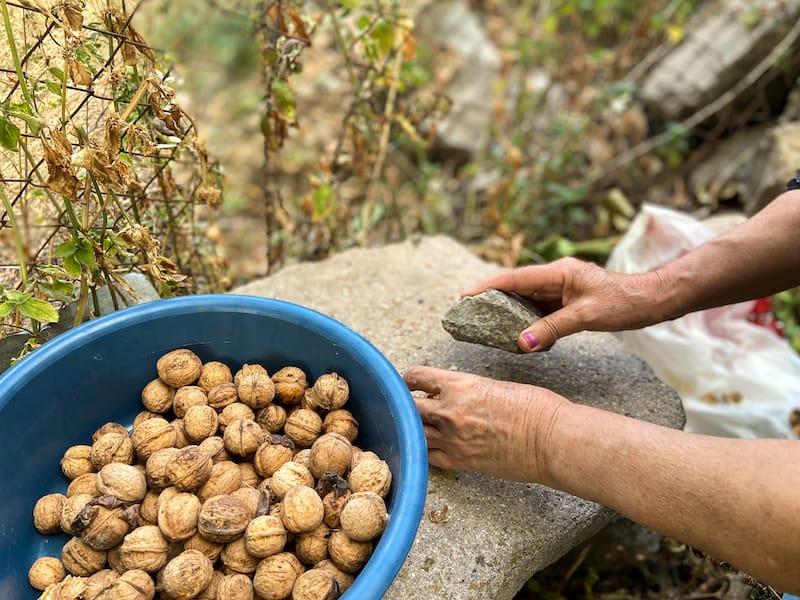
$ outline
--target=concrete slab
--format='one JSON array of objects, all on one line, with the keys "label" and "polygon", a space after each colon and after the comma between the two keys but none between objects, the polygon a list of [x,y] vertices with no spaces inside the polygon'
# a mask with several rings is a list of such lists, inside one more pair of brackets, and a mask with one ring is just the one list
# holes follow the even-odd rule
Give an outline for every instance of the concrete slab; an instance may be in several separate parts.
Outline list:
[{"label": "concrete slab", "polygon": [[[449,237],[419,237],[381,248],[348,250],[322,262],[293,265],[275,274],[234,289],[233,293],[276,298],[307,306],[338,319],[371,341],[401,372],[416,363],[458,369],[488,376],[549,387],[570,399],[672,427],[683,427],[683,413],[677,393],[657,379],[644,363],[629,352],[609,333],[583,333],[560,341],[547,353],[517,356],[506,351],[454,340],[441,326],[441,317],[463,289],[501,268],[481,260]],[[550,564],[618,518],[615,513],[599,505],[542,486],[500,481],[479,474],[431,469],[424,516],[407,561],[385,597],[390,600],[504,600],[511,599],[531,575]],[[430,520],[429,513],[446,509],[449,519],[441,524]]]}]

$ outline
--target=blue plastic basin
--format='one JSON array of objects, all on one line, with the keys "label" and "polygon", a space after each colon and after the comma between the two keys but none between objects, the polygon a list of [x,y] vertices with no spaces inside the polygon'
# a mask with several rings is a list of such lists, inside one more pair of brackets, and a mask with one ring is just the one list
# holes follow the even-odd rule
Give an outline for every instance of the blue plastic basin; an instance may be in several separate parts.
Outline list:
[{"label": "blue plastic basin", "polygon": [[244,363],[261,363],[270,373],[288,364],[303,368],[311,381],[321,374],[334,371],[346,378],[352,391],[348,405],[360,424],[358,446],[374,451],[390,465],[394,481],[387,502],[390,518],[369,562],[343,597],[366,600],[380,599],[400,569],[413,542],[422,513],[427,484],[427,456],[422,426],[410,395],[398,372],[372,344],[338,321],[307,308],[277,300],[227,294],[162,300],[128,308],[77,327],[46,343],[0,376],[0,597],[4,600],[34,600],[40,594],[27,583],[27,570],[38,555],[58,556],[66,536],[41,536],[32,525],[32,509],[37,499],[50,492],[65,492],[67,484],[58,464],[67,446],[91,443],[91,435],[104,422],[115,421],[129,426],[142,409],[140,391],[155,375],[156,358],[177,347],[191,348],[203,361],[220,360],[235,370]]}]

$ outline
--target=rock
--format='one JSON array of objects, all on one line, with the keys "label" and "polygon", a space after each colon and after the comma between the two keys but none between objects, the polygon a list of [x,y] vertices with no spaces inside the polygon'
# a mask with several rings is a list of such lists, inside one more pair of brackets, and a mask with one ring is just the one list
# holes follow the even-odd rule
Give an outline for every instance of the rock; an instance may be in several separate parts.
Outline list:
[{"label": "rock", "polygon": [[502,349],[510,352],[521,353],[517,340],[519,333],[541,317],[542,313],[537,310],[534,305],[518,295],[505,293],[497,290],[488,290],[478,295],[460,298],[449,307],[442,319],[442,326],[454,339]]},{"label": "rock", "polygon": [[759,151],[756,156],[756,163],[752,171],[753,175],[750,195],[745,198],[745,214],[752,215],[759,211],[785,190],[787,181],[797,175],[800,168],[800,123],[794,122],[784,122],[773,127],[759,145]]},{"label": "rock", "polygon": [[452,104],[449,112],[436,121],[436,145],[443,151],[458,153],[470,158],[480,153],[487,143],[494,93],[494,84],[500,73],[501,60],[499,52],[490,39],[479,17],[462,0],[432,1],[421,7],[414,19],[416,25],[414,31],[419,47],[429,48],[435,59],[431,67],[440,92],[449,98]]},{"label": "rock", "polygon": [[[713,102],[733,87],[773,50],[800,16],[800,1],[757,0],[715,0],[697,13],[685,27],[688,35],[656,64],[641,85],[640,97],[652,111],[665,121],[680,120]],[[758,93],[758,86],[749,86],[747,93]]]},{"label": "rock", "polygon": [[[355,248],[318,262],[296,264],[233,290],[233,293],[275,298],[307,306],[341,321],[375,345],[399,372],[418,364],[461,370],[499,379],[547,387],[575,401],[675,428],[683,427],[684,415],[676,392],[658,380],[646,364],[630,352],[612,334],[588,332],[562,338],[548,353],[518,355],[482,345],[455,342],[441,325],[441,318],[462,290],[478,281],[502,271],[501,266],[483,261],[449,237],[439,236],[416,238],[378,248]],[[499,480],[475,473],[430,469],[424,514],[410,552],[384,600],[511,600],[530,577],[600,531],[618,516],[605,507],[543,486]],[[449,521],[435,524],[429,514],[447,508]]]}]

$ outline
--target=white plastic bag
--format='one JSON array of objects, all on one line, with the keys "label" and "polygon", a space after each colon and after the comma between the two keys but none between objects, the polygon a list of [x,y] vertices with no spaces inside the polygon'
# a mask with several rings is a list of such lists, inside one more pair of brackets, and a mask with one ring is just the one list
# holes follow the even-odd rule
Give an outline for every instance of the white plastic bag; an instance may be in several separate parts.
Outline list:
[{"label": "white plastic bag", "polygon": [[[685,430],[729,437],[756,438],[793,438],[788,415],[800,406],[800,358],[784,339],[771,330],[748,320],[755,302],[746,302],[692,313],[681,318],[639,330],[619,334],[628,348],[645,360],[659,378],[676,389],[682,400],[687,421]],[[632,273],[650,270],[676,258],[716,235],[715,231],[688,215],[670,209],[645,204],[610,257],[607,266],[610,270]]]}]

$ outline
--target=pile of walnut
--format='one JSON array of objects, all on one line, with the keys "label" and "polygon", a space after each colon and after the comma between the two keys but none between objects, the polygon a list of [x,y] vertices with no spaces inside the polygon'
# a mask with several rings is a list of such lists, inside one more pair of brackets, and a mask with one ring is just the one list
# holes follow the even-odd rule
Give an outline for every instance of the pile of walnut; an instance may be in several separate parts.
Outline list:
[{"label": "pile of walnut", "polygon": [[372,553],[374,540],[388,522],[385,500],[393,477],[387,464],[371,451],[354,446],[359,426],[351,413],[343,408],[350,394],[347,381],[335,373],[321,374],[311,386],[301,368],[286,366],[270,376],[261,365],[246,364],[234,375],[228,366],[215,360],[204,363],[187,348],[166,353],[156,362],[158,377],[146,385],[141,394],[145,410],[136,417],[131,432],[117,422],[104,425],[92,436],[92,444],[69,447],[60,463],[63,473],[71,481],[65,494],[48,494],[37,501],[33,514],[35,529],[44,534],[64,532],[72,536],[63,546],[61,558],[41,557],[30,567],[29,580],[45,600],[150,600],[157,596],[166,600],[294,600],[335,599],[349,587]]}]

